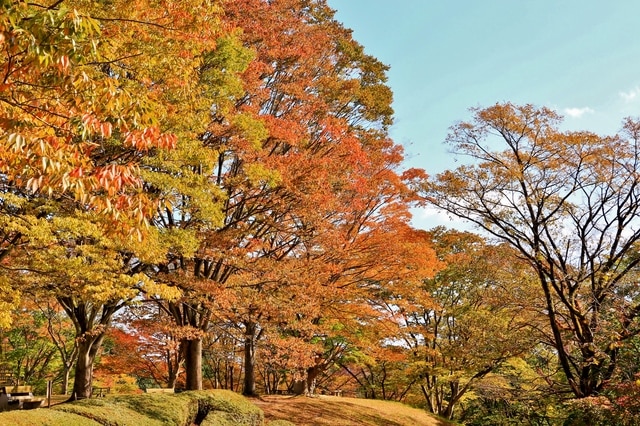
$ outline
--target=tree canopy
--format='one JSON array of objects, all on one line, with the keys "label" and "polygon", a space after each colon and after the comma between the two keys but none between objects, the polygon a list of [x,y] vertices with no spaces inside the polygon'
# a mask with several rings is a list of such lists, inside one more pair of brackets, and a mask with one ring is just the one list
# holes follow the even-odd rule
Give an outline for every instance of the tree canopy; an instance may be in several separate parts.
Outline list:
[{"label": "tree canopy", "polygon": [[[51,1],[41,3],[0,0],[0,368],[41,389],[51,379],[74,399],[89,398],[96,383],[123,392],[156,386],[195,389],[225,387],[251,396],[263,393],[340,393],[410,402],[445,417],[475,424],[530,419],[579,421],[590,411],[605,410],[622,425],[639,406],[630,396],[637,394],[640,302],[638,291],[640,122],[629,117],[614,137],[561,129],[561,117],[551,109],[502,103],[472,110],[473,119],[453,125],[446,141],[464,165],[431,177],[419,169],[403,170],[403,148],[388,136],[393,121],[392,94],[387,82],[388,66],[366,52],[323,0],[245,0],[214,2],[153,0]],[[436,228],[428,231],[411,227],[411,208],[422,202],[474,223],[481,233]]]},{"label": "tree canopy", "polygon": [[620,349],[638,334],[637,319],[640,308],[633,282],[640,259],[636,254],[640,237],[639,202],[639,179],[638,122],[631,119],[625,121],[621,132],[613,137],[603,137],[587,132],[564,132],[558,129],[560,117],[550,109],[506,104],[474,110],[474,120],[454,125],[448,139],[455,152],[471,157],[473,163],[443,173],[423,185],[424,194],[429,201],[451,213],[469,220],[491,235],[511,245],[533,268],[546,298],[546,313],[552,333],[549,337],[571,390],[578,398],[598,394],[615,373]]}]

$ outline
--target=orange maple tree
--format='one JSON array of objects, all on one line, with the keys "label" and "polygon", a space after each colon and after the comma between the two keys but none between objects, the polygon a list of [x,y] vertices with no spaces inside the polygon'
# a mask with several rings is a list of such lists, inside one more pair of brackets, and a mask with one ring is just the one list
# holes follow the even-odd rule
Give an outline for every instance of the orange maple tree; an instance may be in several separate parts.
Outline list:
[{"label": "orange maple tree", "polygon": [[[333,273],[344,276],[362,274],[369,267],[371,275],[384,268],[371,258],[357,267],[343,268],[336,252],[329,263],[317,253],[340,249],[346,256],[349,251],[340,248],[340,240],[330,241],[329,234],[339,238],[351,238],[369,226],[365,215],[385,211],[379,218],[397,216],[398,223],[408,218],[404,196],[408,194],[395,170],[402,158],[400,148],[387,138],[386,130],[391,121],[391,94],[385,83],[387,67],[364,52],[347,31],[333,19],[333,11],[324,3],[287,0],[277,2],[241,1],[224,4],[223,24],[238,31],[242,45],[256,54],[242,73],[242,93],[228,109],[212,109],[212,120],[202,138],[204,144],[217,152],[217,166],[203,173],[215,185],[208,190],[223,195],[222,223],[199,226],[193,215],[176,208],[162,212],[157,222],[163,228],[185,229],[196,225],[197,248],[191,257],[176,251],[160,267],[159,279],[184,288],[186,297],[176,302],[159,301],[180,327],[191,330],[192,334],[184,340],[188,388],[200,388],[202,381],[200,375],[202,338],[212,320],[227,321],[242,327],[246,336],[245,393],[254,394],[254,345],[271,320],[276,324],[301,315],[290,307],[295,297],[310,301],[305,304],[311,311],[318,308],[314,296],[327,289],[322,284],[334,281]],[[367,239],[363,238],[351,253],[366,252]],[[351,230],[342,225],[341,221],[349,221]],[[350,218],[349,209],[361,217]]]}]

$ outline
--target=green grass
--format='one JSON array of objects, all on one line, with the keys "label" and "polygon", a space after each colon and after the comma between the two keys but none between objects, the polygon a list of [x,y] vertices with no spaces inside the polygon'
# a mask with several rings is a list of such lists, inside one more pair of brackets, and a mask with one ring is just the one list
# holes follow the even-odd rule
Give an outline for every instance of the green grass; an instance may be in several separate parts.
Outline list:
[{"label": "green grass", "polygon": [[[161,426],[168,424],[131,409],[118,403],[111,398],[101,398],[99,399],[89,399],[55,406],[50,411],[60,411],[75,414],[93,420],[102,425],[109,426],[138,426],[142,425],[149,426]],[[180,426],[185,425],[183,422]]]},{"label": "green grass", "polygon": [[198,405],[201,411],[208,413],[203,421],[202,425],[207,426],[257,425],[261,426],[264,422],[264,416],[261,410],[247,399],[240,395],[231,391],[220,391],[213,393],[194,393],[193,397],[198,399]]},{"label": "green grass", "polygon": [[[149,423],[150,426],[157,424],[160,425],[176,425],[181,426],[196,416],[198,410],[197,401],[190,397],[191,392],[180,394],[164,394],[160,393],[154,394],[124,395],[120,395],[104,399],[119,407],[136,412],[154,421],[154,423]],[[134,426],[140,426],[145,424],[137,422]]]},{"label": "green grass", "polygon": [[38,409],[26,411],[19,410],[0,413],[0,424],[4,425],[21,426],[75,426],[100,426],[101,424],[85,417],[70,413],[48,409]]}]

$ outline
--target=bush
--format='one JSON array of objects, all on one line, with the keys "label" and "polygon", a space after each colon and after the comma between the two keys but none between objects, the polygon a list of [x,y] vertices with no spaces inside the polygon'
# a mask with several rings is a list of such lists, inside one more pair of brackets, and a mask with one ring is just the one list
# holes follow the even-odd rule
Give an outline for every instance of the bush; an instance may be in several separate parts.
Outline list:
[{"label": "bush", "polygon": [[569,415],[567,419],[564,423],[564,426],[593,426],[616,425],[613,418],[614,412],[614,408],[609,400],[603,396],[598,397],[589,397],[571,400],[567,404],[567,408]]}]

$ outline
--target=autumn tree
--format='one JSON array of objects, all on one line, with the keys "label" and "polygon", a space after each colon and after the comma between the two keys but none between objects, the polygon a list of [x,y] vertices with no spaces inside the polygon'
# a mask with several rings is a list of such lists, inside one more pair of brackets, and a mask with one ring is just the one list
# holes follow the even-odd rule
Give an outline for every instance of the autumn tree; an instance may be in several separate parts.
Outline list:
[{"label": "autumn tree", "polygon": [[[255,52],[242,74],[242,91],[229,110],[214,108],[210,125],[201,138],[205,146],[217,151],[215,169],[202,167],[203,175],[217,185],[223,201],[222,224],[200,228],[198,248],[193,258],[176,253],[161,269],[162,279],[185,288],[185,297],[178,303],[161,303],[180,325],[194,332],[183,344],[193,347],[194,368],[189,368],[191,361],[187,357],[187,387],[198,387],[202,379],[197,377],[201,336],[213,321],[227,321],[242,327],[246,337],[245,392],[253,394],[255,344],[269,320],[277,323],[287,315],[294,319],[293,295],[315,289],[320,277],[329,274],[327,267],[319,274],[299,274],[301,270],[318,271],[319,260],[311,262],[304,258],[312,249],[312,239],[331,225],[330,215],[341,208],[338,193],[347,193],[366,180],[356,165],[366,166],[370,155],[392,156],[394,165],[399,157],[398,148],[386,138],[385,129],[391,123],[390,91],[384,83],[386,67],[368,55],[333,18],[333,13],[324,2],[301,2],[296,0],[277,2],[243,1],[224,4],[223,23],[238,30],[242,46]],[[156,222],[159,227],[191,228],[193,215],[182,215],[175,209],[170,212],[163,211]],[[384,182],[385,169],[377,183]]]},{"label": "autumn tree", "polygon": [[138,303],[127,307],[116,319],[117,330],[110,334],[117,348],[109,355],[110,371],[115,372],[125,372],[136,377],[142,386],[156,386],[173,388],[177,386],[178,379],[184,366],[184,355],[180,349],[180,330],[175,329],[175,323],[154,303]]},{"label": "autumn tree", "polygon": [[175,144],[175,136],[161,133],[153,114],[148,114],[152,103],[146,94],[133,94],[122,86],[117,74],[105,72],[102,66],[116,58],[106,57],[105,40],[98,21],[91,17],[91,11],[80,7],[73,9],[59,1],[49,5],[21,2],[4,2],[0,7],[0,73],[2,77],[0,96],[0,171],[3,177],[3,185],[50,196],[65,192],[72,194],[77,201],[97,209],[142,219],[147,196],[134,189],[139,186],[138,160],[148,149],[170,147]]},{"label": "autumn tree", "polygon": [[78,352],[78,346],[75,337],[74,327],[70,319],[59,304],[52,300],[47,300],[37,303],[38,309],[46,320],[46,328],[48,336],[58,353],[61,366],[58,374],[54,381],[59,379],[61,383],[61,393],[66,396],[69,391],[69,387],[70,375],[76,363]]},{"label": "autumn tree", "polygon": [[[14,2],[3,3],[0,21],[0,42],[2,46],[2,91],[0,97],[0,118],[3,124],[0,131],[2,191],[3,279],[13,278],[11,294],[36,288],[40,291],[59,284],[54,277],[42,277],[49,272],[63,276],[74,271],[67,269],[51,271],[49,266],[68,268],[76,265],[62,265],[46,256],[60,256],[73,264],[84,258],[69,251],[68,228],[54,229],[64,217],[82,218],[82,211],[100,211],[140,222],[144,220],[148,197],[138,191],[139,185],[137,158],[150,149],[169,147],[176,141],[172,135],[163,135],[146,110],[148,98],[144,96],[134,98],[118,84],[117,76],[105,74],[97,64],[103,61],[98,45],[103,41],[98,23],[84,11],[69,8],[61,2],[44,5]],[[76,323],[79,338],[84,338],[87,343],[80,346],[82,362],[77,364],[83,371],[76,374],[76,397],[87,397],[91,391],[90,382],[93,339],[86,334],[90,329]],[[48,249],[38,263],[29,253],[30,249]],[[75,299],[66,305],[80,317],[88,318],[75,309],[81,309]],[[93,283],[82,292],[91,294]],[[103,284],[108,287],[114,280],[106,280]],[[69,302],[75,296],[65,292]],[[54,295],[61,295],[60,289],[54,289]],[[46,282],[36,285],[37,277]],[[56,211],[59,206],[64,206],[61,214]],[[69,283],[72,287],[77,281],[71,278]],[[123,149],[105,149],[114,145]],[[104,259],[114,260],[109,253]],[[54,248],[50,245],[67,242]],[[72,227],[79,223],[71,219]],[[14,253],[17,246],[22,253]],[[121,156],[126,151],[132,156]]]},{"label": "autumn tree", "polygon": [[[408,220],[406,192],[396,170],[402,158],[400,148],[387,138],[386,130],[391,121],[391,93],[386,84],[386,67],[368,54],[333,17],[333,12],[324,1],[304,2],[289,0],[276,2],[241,1],[225,7],[225,18],[243,29],[243,41],[258,53],[243,75],[248,93],[240,107],[259,116],[268,130],[262,153],[264,166],[279,178],[271,184],[268,203],[256,209],[270,213],[262,217],[253,213],[248,224],[259,227],[261,239],[249,232],[255,253],[260,253],[264,263],[271,262],[274,270],[285,271],[281,285],[272,286],[275,295],[283,283],[290,296],[279,301],[280,313],[290,312],[284,332],[313,338],[315,329],[329,313],[320,311],[332,304],[328,299],[332,294],[347,300],[352,289],[364,301],[368,280],[386,278],[377,274],[394,261],[390,258],[380,262],[382,242],[394,232],[395,221]],[[309,356],[320,362],[305,373],[310,380],[330,362],[316,356]],[[298,271],[305,270],[294,282],[288,277],[297,265]],[[303,299],[309,312],[302,313],[300,304],[292,305]],[[266,318],[285,320],[282,315],[262,315]],[[340,301],[333,308],[339,310]]]},{"label": "autumn tree", "polygon": [[636,294],[626,295],[624,290],[629,273],[636,269],[640,258],[637,253],[640,230],[637,211],[640,207],[638,146],[640,126],[636,120],[626,119],[620,133],[612,137],[603,137],[587,132],[564,132],[558,129],[561,118],[554,111],[529,105],[518,106],[507,103],[473,111],[473,120],[453,126],[447,140],[455,152],[470,159],[470,164],[444,172],[423,185],[425,199],[448,212],[472,222],[485,232],[511,245],[534,270],[545,298],[545,309],[552,335],[551,341],[569,387],[576,397],[597,395],[616,372],[620,350],[639,333],[637,318],[640,308]]},{"label": "autumn tree", "polygon": [[422,285],[403,295],[408,301],[403,307],[404,341],[413,353],[412,373],[419,378],[418,383],[429,411],[447,418],[453,418],[455,409],[464,395],[474,389],[477,382],[496,370],[502,363],[531,349],[543,335],[536,332],[536,317],[541,309],[535,304],[541,300],[527,275],[528,270],[509,247],[491,245],[475,234],[445,229],[441,227],[430,231],[431,240],[439,259],[447,266],[430,279],[425,279]]},{"label": "autumn tree", "polygon": [[[155,294],[144,267],[166,257],[168,251],[189,254],[193,251],[193,235],[172,230],[145,229],[142,225],[161,205],[170,209],[185,193],[156,191],[150,183],[173,183],[175,189],[189,188],[198,181],[197,173],[188,173],[183,180],[160,181],[160,176],[177,176],[181,164],[166,167],[166,148],[174,148],[179,136],[181,152],[199,156],[194,149],[215,105],[220,108],[232,85],[226,83],[233,70],[209,57],[225,43],[233,45],[231,35],[225,39],[216,18],[219,8],[209,3],[141,2],[75,2],[73,11],[63,2],[53,2],[50,6],[22,3],[1,6],[8,12],[2,15],[2,34],[6,98],[2,104],[3,134],[2,169],[4,190],[3,254],[11,271],[30,269],[23,282],[35,283],[37,274],[46,285],[37,288],[51,291],[75,323],[80,343],[74,396],[84,398],[90,393],[91,365],[114,313],[140,292]],[[11,253],[11,247],[50,249],[37,258]],[[130,229],[146,239],[144,245],[131,244],[122,238]],[[205,196],[196,201],[208,215],[218,196],[206,203]],[[110,220],[95,213],[110,213]],[[219,55],[224,59],[228,50]]]},{"label": "autumn tree", "polygon": [[[222,29],[219,23],[219,7],[210,3],[142,2],[113,3],[95,15],[113,35],[112,56],[117,59],[108,64],[109,71],[123,76],[124,83],[133,91],[151,94],[160,105],[157,111],[163,128],[170,129],[180,141],[171,152],[156,150],[142,160],[140,169],[144,192],[158,201],[151,216],[152,229],[147,236],[147,244],[163,244],[166,249],[155,258],[137,259],[134,267],[151,275],[157,280],[185,291],[185,298],[178,301],[159,299],[159,303],[178,325],[175,336],[180,336],[181,344],[180,354],[184,355],[188,389],[202,388],[201,348],[203,332],[211,315],[206,305],[208,287],[200,288],[203,283],[201,269],[207,259],[197,252],[206,233],[220,226],[227,197],[215,175],[218,170],[221,151],[209,142],[210,132],[206,129],[211,120],[222,120],[242,134],[251,133],[260,125],[250,118],[230,111],[237,98],[243,94],[240,82],[236,75],[245,68],[252,55],[235,37]],[[140,61],[140,57],[156,58],[148,62]],[[158,296],[150,293],[147,298]]]},{"label": "autumn tree", "polygon": [[[177,296],[176,290],[157,285],[143,273],[132,269],[132,258],[143,259],[147,256],[157,256],[153,249],[145,254],[137,242],[125,235],[118,239],[98,222],[92,222],[97,217],[89,213],[70,214],[63,216],[59,206],[54,204],[55,209],[50,216],[39,220],[29,226],[28,243],[15,249],[12,259],[17,267],[8,270],[14,286],[24,294],[40,298],[55,298],[74,325],[77,350],[72,398],[85,398],[91,396],[93,364],[115,313],[136,297],[141,292],[157,293],[169,298]],[[29,220],[28,216],[19,219]]]},{"label": "autumn tree", "polygon": [[49,340],[44,330],[46,320],[40,311],[35,309],[33,305],[27,304],[22,306],[20,310],[13,315],[14,320],[11,329],[2,331],[2,336],[8,345],[6,359],[11,365],[17,384],[42,385],[46,378],[52,371],[57,361],[57,352],[55,347]]}]

